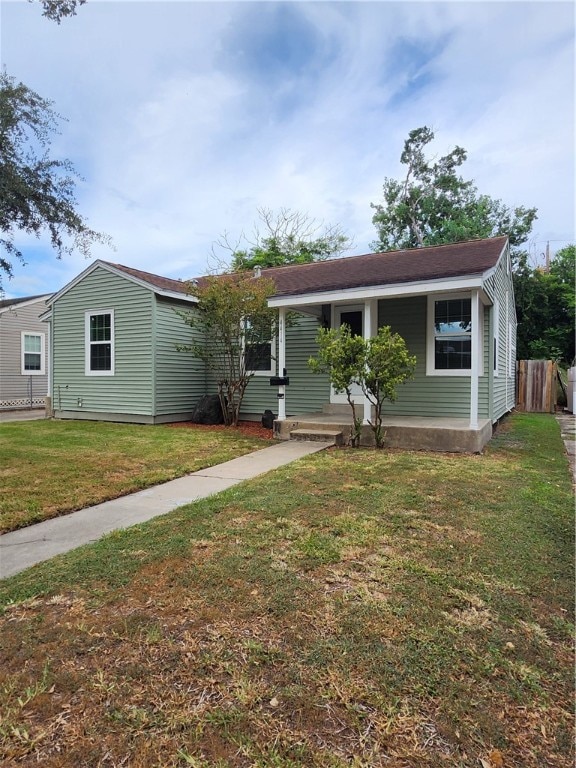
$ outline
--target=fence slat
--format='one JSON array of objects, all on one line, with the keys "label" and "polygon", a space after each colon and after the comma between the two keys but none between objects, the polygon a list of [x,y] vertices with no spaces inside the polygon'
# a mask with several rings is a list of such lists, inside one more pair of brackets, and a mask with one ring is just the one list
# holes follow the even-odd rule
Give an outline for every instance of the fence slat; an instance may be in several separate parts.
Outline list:
[{"label": "fence slat", "polygon": [[555,362],[542,360],[522,360],[517,363],[518,381],[517,410],[529,412],[546,412],[553,413],[556,405],[556,389],[557,367]]}]

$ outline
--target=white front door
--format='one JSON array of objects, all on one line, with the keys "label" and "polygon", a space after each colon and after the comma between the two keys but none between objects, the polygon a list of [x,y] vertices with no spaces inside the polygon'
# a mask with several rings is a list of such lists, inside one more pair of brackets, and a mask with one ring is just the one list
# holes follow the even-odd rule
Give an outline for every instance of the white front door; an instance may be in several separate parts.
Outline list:
[{"label": "white front door", "polygon": [[[343,324],[347,324],[350,328],[353,335],[358,335],[363,336],[364,330],[364,305],[338,305],[333,308],[333,327],[337,329]],[[345,393],[336,394],[332,387],[330,401],[335,404],[347,404],[347,398]],[[355,403],[364,403],[364,397],[361,388],[357,385],[353,385],[352,390],[352,397]]]}]

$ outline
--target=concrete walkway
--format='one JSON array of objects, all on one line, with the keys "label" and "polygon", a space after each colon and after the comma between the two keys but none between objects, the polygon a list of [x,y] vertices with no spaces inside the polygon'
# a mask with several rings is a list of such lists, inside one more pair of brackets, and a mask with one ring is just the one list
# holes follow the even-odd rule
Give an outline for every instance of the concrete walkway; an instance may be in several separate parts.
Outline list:
[{"label": "concrete walkway", "polygon": [[0,536],[0,578],[7,578],[41,562],[85,544],[95,541],[112,530],[131,526],[169,512],[180,506],[217,493],[246,480],[260,475],[327,447],[326,443],[306,441],[277,442],[271,446],[221,464],[142,491],[49,520]]},{"label": "concrete walkway", "polygon": [[567,412],[556,413],[556,418],[560,426],[561,434],[566,450],[572,475],[573,484],[576,485],[576,416]]}]

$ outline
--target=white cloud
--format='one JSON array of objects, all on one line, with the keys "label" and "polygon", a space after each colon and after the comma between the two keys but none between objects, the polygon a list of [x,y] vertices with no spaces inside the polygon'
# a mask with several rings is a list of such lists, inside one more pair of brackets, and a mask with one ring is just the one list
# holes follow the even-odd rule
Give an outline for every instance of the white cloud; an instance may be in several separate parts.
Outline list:
[{"label": "white cloud", "polygon": [[[541,212],[537,231],[552,239],[570,237],[573,224],[573,83],[574,21],[569,3],[354,3],[291,3],[99,2],[91,0],[74,17],[57,26],[42,18],[38,7],[25,3],[3,3],[2,62],[10,72],[55,102],[56,109],[69,118],[54,149],[71,160],[87,180],[79,187],[79,209],[93,227],[111,233],[118,251],[95,248],[96,256],[177,277],[203,273],[212,243],[226,229],[233,236],[251,228],[259,206],[295,208],[328,223],[340,223],[355,239],[357,252],[366,251],[375,234],[369,202],[379,200],[384,177],[400,175],[399,155],[409,130],[427,124],[436,130],[435,150],[441,155],[458,143],[470,152],[462,175],[475,178],[480,190],[513,205],[536,205]],[[15,296],[28,293],[31,270],[46,287],[58,289],[87,265],[80,256],[56,262],[48,249],[5,285]]]}]

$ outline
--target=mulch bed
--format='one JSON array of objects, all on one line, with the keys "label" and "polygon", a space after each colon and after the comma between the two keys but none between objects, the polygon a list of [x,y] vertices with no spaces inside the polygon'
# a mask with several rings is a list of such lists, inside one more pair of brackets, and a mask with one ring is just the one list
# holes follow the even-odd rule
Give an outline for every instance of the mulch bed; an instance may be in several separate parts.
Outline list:
[{"label": "mulch bed", "polygon": [[265,428],[258,422],[254,421],[240,421],[237,427],[230,427],[223,425],[204,425],[188,421],[189,422],[178,422],[168,425],[175,428],[192,428],[200,430],[215,431],[220,431],[227,430],[234,431],[246,436],[269,440],[273,440],[273,430]]}]

